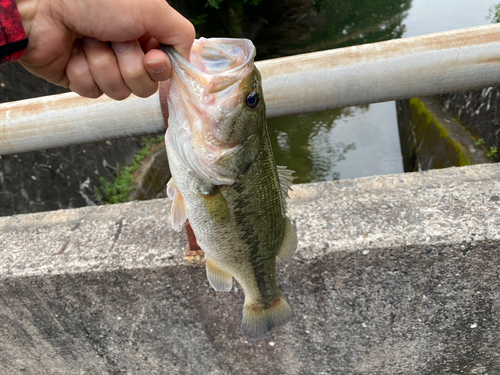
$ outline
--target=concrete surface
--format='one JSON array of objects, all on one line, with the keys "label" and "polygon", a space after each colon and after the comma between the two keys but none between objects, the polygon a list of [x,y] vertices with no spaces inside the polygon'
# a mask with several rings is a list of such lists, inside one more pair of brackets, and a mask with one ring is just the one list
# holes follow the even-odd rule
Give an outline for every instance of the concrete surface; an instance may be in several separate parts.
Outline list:
[{"label": "concrete surface", "polygon": [[[95,189],[101,189],[100,176],[110,182],[116,174],[116,168],[128,165],[143,146],[142,137],[132,137],[70,146],[57,149],[45,150],[6,156],[0,156],[0,216],[9,216],[14,214],[39,212],[59,209],[74,208],[98,204],[100,199],[95,195]],[[52,84],[30,73],[17,62],[0,66],[0,103],[10,102],[25,99],[62,93],[70,90]]]},{"label": "concrete surface", "polygon": [[404,167],[406,172],[445,168],[455,166],[462,166],[492,162],[487,156],[487,149],[482,145],[476,145],[476,141],[462,124],[458,122],[441,104],[435,97],[421,97],[407,100],[396,101],[399,133]]},{"label": "concrete surface", "polygon": [[278,280],[296,315],[291,323],[261,342],[246,342],[240,330],[243,295],[239,287],[228,293],[216,293],[209,287],[201,259],[184,257],[187,242],[183,232],[177,233],[168,228],[170,202],[165,199],[108,206],[100,206],[0,218],[0,374],[318,374],[500,374],[500,164],[483,165],[295,186],[289,210],[298,231],[299,249],[290,265],[278,267]]},{"label": "concrete surface", "polygon": [[149,152],[149,156],[143,159],[138,169],[132,173],[133,180],[132,185],[133,189],[128,196],[131,201],[136,200],[148,200],[156,198],[166,198],[166,185],[171,177],[164,140],[151,148]]},{"label": "concrete surface", "polygon": [[[492,147],[500,148],[500,140],[498,136],[500,132],[500,120],[497,114],[500,113],[500,87],[489,87],[481,90],[475,90],[443,94],[439,96],[439,99],[445,109],[452,115],[459,120],[464,127],[479,140],[481,138],[484,142],[484,146],[489,149]],[[500,156],[497,151],[497,154],[492,156],[496,161],[500,161]]]}]

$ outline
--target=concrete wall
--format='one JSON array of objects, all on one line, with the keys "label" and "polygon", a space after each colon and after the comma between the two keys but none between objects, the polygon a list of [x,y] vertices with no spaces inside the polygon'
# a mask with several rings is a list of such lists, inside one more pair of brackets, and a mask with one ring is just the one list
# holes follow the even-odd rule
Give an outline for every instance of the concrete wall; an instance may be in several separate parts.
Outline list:
[{"label": "concrete wall", "polygon": [[396,101],[396,106],[400,139],[404,168],[406,172],[445,168],[453,166],[464,166],[492,162],[487,156],[487,151],[484,146],[476,144],[475,140],[471,135],[451,114],[446,111],[438,100],[432,97],[422,97]]},{"label": "concrete wall", "polygon": [[494,160],[500,161],[500,155],[497,151],[500,147],[500,87],[490,87],[480,90],[475,90],[445,94],[439,96],[439,98],[446,110],[459,120],[470,133],[478,139],[482,139],[486,147],[491,151],[491,147],[496,148],[497,152],[492,155]]},{"label": "concrete wall", "polygon": [[[117,140],[111,140],[47,150],[25,153],[17,155],[0,156],[0,216],[80,207],[102,203],[95,193],[95,189],[101,189],[100,176],[110,183],[116,174],[116,169],[125,167],[131,162],[138,151],[144,146],[141,137],[131,137]],[[0,103],[66,92],[68,90],[51,84],[29,73],[18,62],[0,67]]]},{"label": "concrete wall", "polygon": [[187,242],[184,232],[175,232],[169,228],[170,202],[165,199],[108,206],[90,207],[0,218],[0,374],[331,374],[500,374],[500,165],[490,164],[476,166],[294,186],[289,212],[298,230],[299,248],[290,265],[278,267],[279,283],[296,313],[293,321],[261,342],[246,342],[240,330],[243,295],[239,287],[228,293],[216,293],[208,286],[202,259],[185,257]]}]

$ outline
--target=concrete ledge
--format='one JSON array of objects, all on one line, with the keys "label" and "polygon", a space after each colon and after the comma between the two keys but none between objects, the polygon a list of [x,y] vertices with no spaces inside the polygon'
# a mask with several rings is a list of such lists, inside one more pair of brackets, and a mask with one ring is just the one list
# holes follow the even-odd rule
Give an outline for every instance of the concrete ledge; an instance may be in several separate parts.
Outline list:
[{"label": "concrete ledge", "polygon": [[216,293],[208,286],[202,261],[183,257],[188,240],[169,228],[169,200],[158,200],[0,218],[0,369],[2,374],[387,374],[500,374],[500,214],[500,165],[490,164],[418,173],[383,176],[295,186],[289,210],[299,232],[299,250],[290,265],[279,269],[279,283],[296,313],[294,321],[267,339],[256,343],[245,342],[240,330],[243,293],[237,288],[229,293]]}]

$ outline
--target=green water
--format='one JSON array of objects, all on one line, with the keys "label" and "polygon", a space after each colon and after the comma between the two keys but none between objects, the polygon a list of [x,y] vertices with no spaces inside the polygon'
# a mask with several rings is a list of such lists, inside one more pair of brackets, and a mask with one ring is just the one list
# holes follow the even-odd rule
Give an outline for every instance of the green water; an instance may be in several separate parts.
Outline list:
[{"label": "green water", "polygon": [[[498,1],[484,0],[352,0],[320,0],[300,8],[270,31],[263,33],[255,40],[260,58],[269,58],[380,41],[487,24],[488,9]],[[268,123],[273,148],[278,165],[285,165],[296,171],[296,183],[323,181],[359,177],[380,174],[403,173],[403,169],[394,101],[364,106],[268,120]],[[262,38],[269,38],[263,43]]]}]

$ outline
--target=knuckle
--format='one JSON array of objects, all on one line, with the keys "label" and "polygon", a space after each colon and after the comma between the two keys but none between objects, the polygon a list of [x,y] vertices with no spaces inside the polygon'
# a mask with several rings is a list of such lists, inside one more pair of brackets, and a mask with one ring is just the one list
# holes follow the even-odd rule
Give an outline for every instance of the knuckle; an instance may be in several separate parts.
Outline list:
[{"label": "knuckle", "polygon": [[139,81],[144,77],[146,73],[144,69],[139,69],[131,67],[130,68],[126,68],[122,70],[122,74],[124,78],[124,79],[134,81]]},{"label": "knuckle", "polygon": [[92,70],[99,71],[104,71],[114,64],[116,64],[116,60],[115,60],[114,56],[107,54],[101,54],[103,55],[99,55],[93,56],[89,61],[90,66],[91,64]]},{"label": "knuckle", "polygon": [[71,81],[76,81],[80,82],[85,81],[89,81],[91,80],[91,76],[88,70],[85,66],[74,66],[70,69],[67,69],[67,74]]}]

